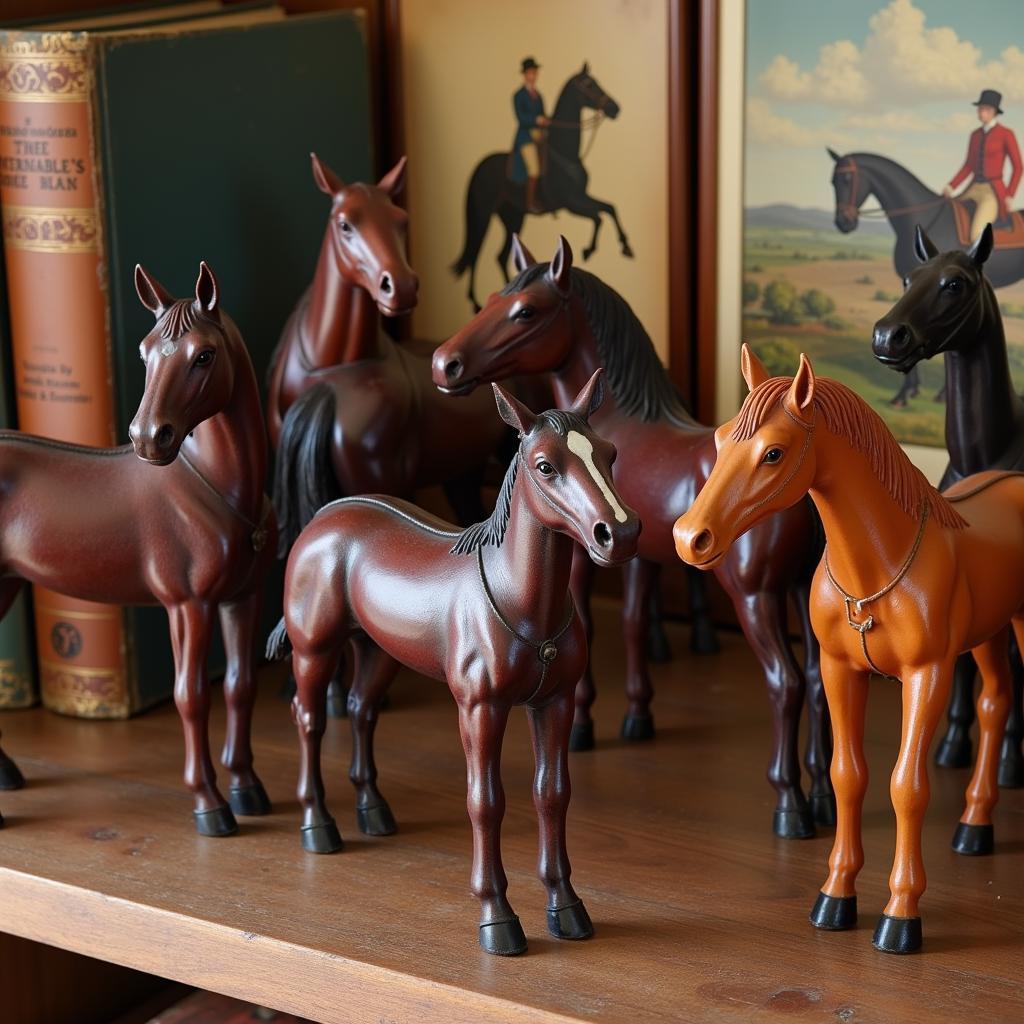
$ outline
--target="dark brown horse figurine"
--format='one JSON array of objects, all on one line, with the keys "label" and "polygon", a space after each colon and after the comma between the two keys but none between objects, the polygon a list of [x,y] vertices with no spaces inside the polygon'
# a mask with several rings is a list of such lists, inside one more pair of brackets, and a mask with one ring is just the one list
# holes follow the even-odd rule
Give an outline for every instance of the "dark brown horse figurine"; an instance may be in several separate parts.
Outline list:
[{"label": "dark brown horse figurine", "polygon": [[[218,287],[212,271],[202,262],[194,298],[177,300],[139,266],[134,279],[141,302],[154,313],[156,324],[139,346],[147,368],[145,393],[129,431],[133,444],[108,450],[74,445],[9,431],[0,432],[0,531],[2,537],[0,613],[5,613],[25,580],[80,599],[110,604],[162,604],[168,611],[176,670],[174,696],[185,731],[185,783],[194,794],[196,827],[201,835],[222,836],[237,830],[233,814],[264,814],[270,810],[266,794],[254,771],[250,737],[254,692],[253,667],[262,585],[273,556],[277,531],[272,508],[264,493],[266,463],[263,420],[253,366],[237,327],[220,308]],[[218,790],[207,737],[210,694],[205,658],[218,609],[228,658],[225,688],[228,716],[222,762],[230,774],[230,806]],[[8,786],[20,782],[16,767],[0,753],[0,769]]]},{"label": "dark brown horse figurine", "polygon": [[584,939],[594,929],[572,885],[564,835],[569,796],[568,754],[575,684],[588,658],[585,631],[568,593],[574,539],[601,565],[633,558],[640,524],[634,512],[621,503],[610,477],[615,448],[591,430],[587,420],[602,398],[597,370],[568,409],[535,415],[498,385],[493,389],[501,416],[522,438],[490,518],[461,532],[404,501],[367,496],[336,501],[320,511],[300,535],[287,562],[283,619],[268,641],[267,657],[282,657],[290,644],[298,691],[292,707],[303,751],[298,794],[303,808],[302,841],[305,849],[323,854],[341,849],[341,838],[325,804],[320,762],[327,684],[349,639],[357,660],[348,706],[353,735],[351,778],[355,786],[358,824],[369,835],[386,835],[396,830],[392,814],[378,787],[372,747],[377,705],[400,663],[447,683],[457,703],[468,774],[468,808],[474,835],[473,891],[481,903],[480,943],[487,952],[513,956],[526,950],[525,934],[506,897],[507,883],[500,856],[500,828],[505,804],[500,775],[500,754],[508,716],[514,705],[527,705],[536,758],[535,804],[540,826],[540,874],[548,895],[548,928],[557,938]]},{"label": "dark brown horse figurine", "polygon": [[405,158],[376,185],[346,184],[314,154],[311,159],[316,185],[331,198],[330,213],[313,282],[286,325],[271,369],[268,398],[268,431],[277,450],[274,499],[280,523],[282,556],[317,509],[339,496],[381,492],[409,498],[418,486],[442,483],[458,516],[468,523],[482,516],[480,475],[485,459],[509,441],[507,429],[496,419],[486,394],[455,402],[442,398],[431,383],[429,358],[393,342],[382,332],[380,316],[400,316],[414,308],[419,283],[405,256],[407,214],[391,200],[404,186]]},{"label": "dark brown horse figurine", "polygon": [[[639,558],[627,565],[624,619],[627,655],[627,713],[622,734],[641,738],[653,734],[650,706],[652,694],[644,647],[649,598],[661,566],[676,560],[670,532],[675,519],[691,505],[715,463],[714,431],[695,422],[683,407],[642,325],[619,295],[593,275],[571,267],[572,252],[563,238],[551,264],[536,264],[520,244],[517,249],[522,270],[466,327],[434,352],[434,382],[446,392],[470,392],[480,381],[501,380],[512,374],[552,372],[557,400],[566,402],[597,365],[606,366],[611,397],[594,421],[620,452],[616,479],[626,501],[638,510],[646,526],[639,543]],[[774,710],[774,746],[768,776],[779,797],[773,825],[778,836],[796,838],[814,834],[815,824],[834,822],[834,804],[828,773],[832,744],[818,665],[818,646],[808,621],[808,587],[821,549],[820,530],[808,501],[747,533],[716,573],[732,599],[743,630],[764,668]],[[806,761],[812,784],[810,808],[802,790],[797,736],[806,683],[791,649],[787,628],[787,602],[792,595],[806,643],[805,673],[810,686],[810,721]],[[575,749],[592,745],[591,705],[596,695],[589,667],[577,692]],[[589,625],[590,568],[584,558],[574,564],[574,598]]]}]

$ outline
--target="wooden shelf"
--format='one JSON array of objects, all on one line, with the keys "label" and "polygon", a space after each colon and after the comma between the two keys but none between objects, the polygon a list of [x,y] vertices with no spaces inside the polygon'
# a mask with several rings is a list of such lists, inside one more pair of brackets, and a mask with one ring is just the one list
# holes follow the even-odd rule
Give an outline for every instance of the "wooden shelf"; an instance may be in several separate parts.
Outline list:
[{"label": "wooden shelf", "polygon": [[[441,685],[402,675],[378,732],[381,782],[400,824],[397,836],[371,840],[356,832],[347,772],[348,724],[333,723],[326,744],[328,795],[348,845],[340,856],[303,854],[298,841],[296,742],[277,670],[265,673],[256,723],[258,766],[276,807],[273,816],[245,821],[239,836],[223,840],[199,839],[192,830],[189,799],[179,783],[182,752],[176,712],[168,706],[127,723],[87,723],[38,711],[0,714],[5,745],[30,780],[25,791],[0,794],[8,827],[0,833],[0,927],[7,932],[334,1024],[395,1022],[777,1020],[779,1014],[834,1021],[1024,1020],[1020,957],[1024,935],[1024,791],[1004,793],[996,818],[997,854],[991,858],[961,859],[948,846],[961,806],[966,772],[933,772],[933,799],[926,829],[929,888],[924,906],[926,952],[911,958],[886,957],[870,948],[871,929],[885,901],[894,830],[887,789],[899,731],[898,687],[876,683],[869,708],[872,779],[865,811],[866,866],[860,886],[861,927],[845,934],[816,933],[806,917],[824,875],[830,837],[788,844],[770,835],[772,799],[763,775],[768,753],[768,706],[758,669],[740,637],[726,633],[721,656],[695,659],[686,652],[686,630],[671,629],[676,661],[656,668],[658,740],[630,747],[615,738],[623,704],[621,648],[614,605],[598,608],[599,751],[574,756],[570,840],[575,882],[598,928],[593,942],[560,944],[545,933],[543,893],[534,875],[536,830],[530,795],[532,757],[523,715],[515,715],[505,747],[506,817],[504,849],[512,899],[530,939],[530,955],[513,961],[488,957],[476,947],[476,903],[469,894],[470,836],[464,805],[464,766],[453,704]],[[219,710],[212,735],[224,732]]]}]

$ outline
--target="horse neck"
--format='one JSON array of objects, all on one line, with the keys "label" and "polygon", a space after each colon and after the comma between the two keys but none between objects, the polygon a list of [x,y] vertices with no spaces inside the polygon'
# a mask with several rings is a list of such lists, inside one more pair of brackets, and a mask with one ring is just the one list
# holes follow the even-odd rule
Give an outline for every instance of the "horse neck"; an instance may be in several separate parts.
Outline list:
[{"label": "horse neck", "polygon": [[329,224],[324,237],[308,304],[300,326],[300,340],[305,358],[317,369],[380,356],[380,331],[379,314],[373,299],[366,290],[346,280],[338,268],[336,247]]},{"label": "horse neck", "polygon": [[[569,408],[584,386],[602,363],[599,355],[596,341],[581,300],[574,292],[570,297],[568,309],[571,342],[568,356],[563,364],[552,372],[552,383],[557,406],[562,409]],[[614,397],[606,384],[605,395],[601,408],[604,413],[617,406]]]},{"label": "horse neck", "polygon": [[945,358],[947,393],[946,416],[946,440],[953,468],[963,476],[997,465],[1001,456],[1015,440],[1017,422],[1024,412],[1024,404],[1013,389],[1002,320],[994,293],[987,279],[983,279],[976,318],[962,328],[965,333],[974,333],[963,349],[947,351]]},{"label": "horse neck", "polygon": [[221,412],[200,423],[183,443],[182,449],[193,466],[243,515],[255,523],[260,522],[267,467],[265,428],[257,381],[250,357],[234,325],[227,321],[225,325],[234,368],[234,386],[230,397]]},{"label": "horse neck", "polygon": [[559,96],[552,119],[555,123],[549,131],[548,142],[550,147],[565,156],[578,156],[581,142],[581,131],[580,120],[582,108],[581,100],[575,89],[568,84]]},{"label": "horse neck", "polygon": [[861,156],[857,158],[859,170],[867,177],[870,186],[869,193],[873,193],[881,206],[886,212],[895,211],[940,197],[930,190],[906,169],[891,161],[875,162],[868,157]]},{"label": "horse neck", "polygon": [[488,585],[502,615],[522,634],[534,639],[545,639],[553,635],[564,623],[572,555],[574,543],[567,535],[545,528],[531,513],[525,501],[526,489],[534,487],[526,468],[520,465],[513,489],[509,521],[502,543],[496,547],[483,547],[482,552]]},{"label": "horse neck", "polygon": [[881,483],[870,459],[853,448],[846,439],[833,434],[821,423],[820,412],[812,443],[815,449],[816,471],[809,493],[820,514],[826,535],[828,561],[833,574],[847,592],[861,598],[880,590],[896,576],[911,551],[919,526],[919,519],[907,515]]}]

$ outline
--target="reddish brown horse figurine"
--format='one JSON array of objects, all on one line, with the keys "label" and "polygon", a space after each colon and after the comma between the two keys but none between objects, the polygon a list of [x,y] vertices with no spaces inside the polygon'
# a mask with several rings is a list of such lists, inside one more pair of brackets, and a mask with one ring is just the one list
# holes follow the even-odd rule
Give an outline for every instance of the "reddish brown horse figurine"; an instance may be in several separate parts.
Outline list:
[{"label": "reddish brown horse figurine", "polygon": [[490,519],[460,532],[405,501],[367,496],[336,501],[319,512],[298,538],[287,563],[283,619],[268,641],[267,657],[282,657],[290,644],[298,693],[292,706],[303,753],[298,795],[303,807],[302,846],[315,853],[340,850],[341,838],[325,804],[320,762],[327,686],[347,641],[351,639],[357,659],[348,706],[353,735],[352,768],[359,827],[371,836],[394,832],[393,816],[378,788],[372,747],[377,704],[401,663],[448,684],[457,704],[468,773],[468,808],[474,835],[473,890],[481,903],[480,943],[487,952],[513,956],[526,950],[525,934],[506,896],[507,882],[500,856],[500,828],[505,804],[500,775],[500,751],[509,713],[516,704],[527,706],[536,756],[535,804],[540,826],[540,874],[548,895],[548,928],[557,938],[582,939],[593,934],[588,914],[572,887],[564,834],[569,798],[568,752],[575,684],[587,658],[587,638],[568,591],[574,539],[601,565],[633,558],[640,526],[637,516],[620,501],[610,477],[615,448],[592,431],[586,420],[602,399],[598,370],[567,410],[535,414],[496,385],[494,391],[502,419],[519,432],[521,440]]},{"label": "reddish brown horse figurine", "polygon": [[[517,240],[518,276],[502,291],[490,297],[481,313],[434,353],[434,382],[448,392],[469,392],[481,381],[502,380],[510,375],[552,372],[557,401],[567,402],[598,364],[606,367],[611,395],[594,422],[619,450],[616,479],[626,501],[638,510],[646,526],[639,543],[639,558],[626,567],[624,621],[627,656],[627,711],[622,735],[640,739],[654,734],[650,708],[652,694],[644,646],[650,594],[662,565],[676,561],[670,533],[676,517],[691,505],[714,462],[713,430],[696,423],[683,407],[643,327],[624,300],[595,276],[571,267],[572,252],[563,238],[551,264],[536,264]],[[767,776],[778,797],[773,827],[778,836],[792,838],[814,835],[815,823],[834,822],[834,805],[827,776],[832,744],[817,662],[817,647],[806,616],[808,588],[820,550],[818,526],[809,502],[767,522],[750,534],[716,572],[732,599],[744,632],[764,667],[774,711],[774,747]],[[810,712],[806,764],[811,777],[811,806],[802,792],[797,738],[806,682],[792,651],[787,628],[787,601],[792,595],[805,637]],[[593,746],[590,708],[596,695],[589,666],[577,691],[574,750]],[[581,558],[574,566],[574,598],[589,627],[590,562]]]},{"label": "reddish brown horse figurine", "polygon": [[829,874],[810,917],[817,928],[848,929],[856,923],[855,879],[863,863],[861,809],[867,783],[863,741],[868,679],[872,672],[903,680],[902,742],[890,785],[897,826],[895,862],[890,879],[891,896],[874,935],[875,947],[889,953],[910,953],[921,946],[919,902],[926,885],[920,834],[929,796],[928,751],[950,692],[956,657],[970,649],[983,676],[978,711],[980,734],[978,758],[953,846],[961,854],[983,854],[993,850],[992,810],[998,798],[998,753],[1008,712],[1011,682],[1008,655],[1009,626],[1024,641],[1024,474],[998,471],[970,475],[941,496],[911,463],[877,414],[842,383],[816,377],[805,356],[795,378],[772,378],[745,346],[742,371],[751,391],[738,416],[717,430],[718,459],[694,506],[674,526],[679,557],[705,570],[720,564],[739,536],[769,515],[801,501],[809,491],[823,519],[828,545],[815,577],[811,603],[812,624],[821,642],[821,666],[836,739],[832,773],[838,805],[838,821]]},{"label": "reddish brown horse figurine", "polygon": [[317,509],[339,496],[381,492],[409,498],[420,485],[443,484],[457,515],[470,522],[484,515],[479,493],[482,464],[508,440],[508,430],[496,419],[486,394],[455,402],[443,398],[432,385],[429,358],[394,343],[382,332],[380,315],[399,316],[414,309],[419,282],[405,258],[407,214],[391,200],[404,186],[405,158],[376,185],[346,184],[314,154],[311,161],[316,185],[331,198],[330,212],[313,283],[286,324],[271,370],[268,397],[268,429],[277,453],[274,500],[280,523],[282,556]]},{"label": "reddish brown horse figurine", "polygon": [[[196,827],[201,835],[222,836],[237,830],[233,814],[267,814],[270,802],[254,770],[250,737],[254,692],[253,667],[262,585],[274,553],[276,527],[272,508],[264,493],[266,462],[263,421],[254,369],[237,327],[222,310],[214,273],[202,262],[194,298],[177,300],[139,266],[134,279],[140,299],[156,318],[154,329],[141,341],[140,354],[147,366],[145,394],[130,427],[131,445],[112,449],[89,448],[8,431],[0,432],[0,528],[3,538],[0,613],[6,612],[25,580],[77,598],[111,604],[163,604],[168,611],[176,670],[174,696],[185,731],[185,783],[194,794]],[[228,659],[225,688],[229,724],[221,761],[230,773],[230,806],[218,790],[208,742],[210,695],[205,659],[218,610]],[[21,781],[14,765],[0,753],[0,772],[8,785]]]}]

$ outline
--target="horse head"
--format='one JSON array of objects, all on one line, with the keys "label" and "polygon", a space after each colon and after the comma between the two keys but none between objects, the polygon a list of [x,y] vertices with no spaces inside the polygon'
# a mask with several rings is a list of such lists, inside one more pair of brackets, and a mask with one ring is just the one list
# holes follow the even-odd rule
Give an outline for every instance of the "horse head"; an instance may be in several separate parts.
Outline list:
[{"label": "horse head", "polygon": [[451,338],[436,349],[432,361],[432,374],[435,385],[445,393],[466,394],[483,381],[500,381],[519,374],[530,375],[554,370],[565,361],[574,342],[570,312],[572,252],[568,242],[562,236],[551,263],[538,264],[516,235],[513,248],[517,275],[505,288],[489,297],[481,311]]},{"label": "horse head", "polygon": [[983,267],[993,248],[992,228],[989,224],[966,252],[957,250],[941,253],[918,224],[915,237],[915,251],[919,264],[904,280],[904,293],[889,312],[877,321],[873,331],[872,352],[880,362],[906,373],[919,362],[946,351],[954,351],[975,343],[978,336],[978,320],[973,314],[991,287],[985,278]]},{"label": "horse head", "polygon": [[835,163],[832,180],[836,203],[834,222],[837,229],[845,234],[855,230],[858,224],[859,211],[871,189],[870,181],[862,172],[854,154],[848,154],[841,156],[829,147],[827,151]]},{"label": "horse head", "polygon": [[585,547],[593,561],[602,565],[620,564],[635,557],[641,524],[636,513],[622,502],[612,482],[612,465],[617,454],[614,445],[591,430],[588,417],[601,405],[604,392],[601,369],[596,370],[567,410],[549,410],[537,415],[496,383],[492,385],[501,418],[519,433],[518,470],[529,482],[521,491],[529,512],[543,527],[567,535]]},{"label": "horse head", "polygon": [[606,93],[597,81],[591,74],[589,68],[589,62],[584,62],[580,71],[569,80],[566,89],[571,88],[579,95],[581,107],[599,111],[610,119],[617,118],[621,109],[618,103]]},{"label": "horse head", "polygon": [[716,430],[717,459],[710,476],[688,512],[674,523],[673,534],[677,554],[683,561],[706,571],[719,565],[736,539],[763,519],[795,504],[806,494],[815,477],[814,422],[815,375],[808,359],[802,354],[797,374],[789,383],[783,378],[773,378],[746,344],[742,348],[741,369],[750,392],[739,414]]},{"label": "horse head", "polygon": [[328,228],[338,271],[345,280],[369,293],[384,316],[398,316],[410,312],[416,305],[419,280],[407,262],[406,251],[407,213],[392,202],[404,185],[406,162],[405,156],[375,185],[356,183],[347,186],[331,168],[313,153],[311,159],[314,179],[317,185],[332,201]]},{"label": "horse head", "polygon": [[129,427],[129,436],[140,460],[163,466],[175,460],[183,440],[200,424],[225,408],[234,390],[235,367],[229,334],[221,317],[217,280],[208,265],[201,261],[194,299],[176,299],[151,275],[138,264],[135,270],[135,286],[141,302],[155,315],[155,326],[140,343],[140,355],[146,366],[146,386],[139,408]]}]

